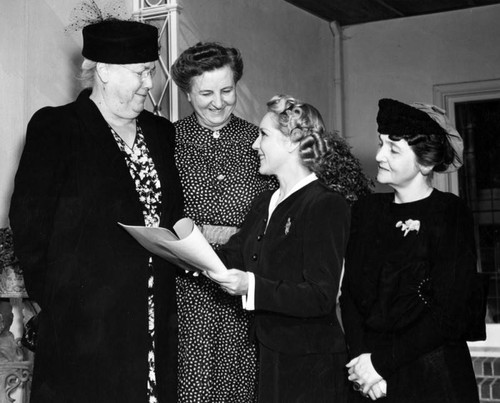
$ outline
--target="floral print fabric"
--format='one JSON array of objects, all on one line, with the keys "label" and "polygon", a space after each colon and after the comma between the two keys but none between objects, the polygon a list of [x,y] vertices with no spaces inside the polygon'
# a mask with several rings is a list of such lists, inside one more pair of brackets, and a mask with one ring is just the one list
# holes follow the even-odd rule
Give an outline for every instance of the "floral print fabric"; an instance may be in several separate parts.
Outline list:
[{"label": "floral print fabric", "polygon": [[[131,176],[134,182],[140,201],[143,206],[143,210],[144,222],[146,227],[158,227],[160,220],[159,213],[162,195],[161,186],[158,175],[143,136],[141,129],[137,121],[136,130],[136,137],[132,148],[128,147],[121,137],[110,127],[111,131],[120,150],[124,153],[126,162]],[[148,354],[149,375],[148,380],[148,395],[149,403],[157,403],[155,364],[155,315],[153,294],[154,286],[154,278],[152,260],[150,256],[148,267],[149,271],[148,288],[148,330],[150,337],[150,346]]]}]

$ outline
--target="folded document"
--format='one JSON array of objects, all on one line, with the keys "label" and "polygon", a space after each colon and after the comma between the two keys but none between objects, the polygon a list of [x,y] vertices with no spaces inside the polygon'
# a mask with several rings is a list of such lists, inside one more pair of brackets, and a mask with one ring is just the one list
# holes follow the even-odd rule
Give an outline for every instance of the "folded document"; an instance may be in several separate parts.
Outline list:
[{"label": "folded document", "polygon": [[131,226],[120,223],[119,224],[145,248],[152,253],[161,257],[185,270],[196,271],[207,271],[215,274],[227,270],[222,262],[198,228],[190,218],[182,218],[173,227],[175,233],[165,228],[157,227]]}]

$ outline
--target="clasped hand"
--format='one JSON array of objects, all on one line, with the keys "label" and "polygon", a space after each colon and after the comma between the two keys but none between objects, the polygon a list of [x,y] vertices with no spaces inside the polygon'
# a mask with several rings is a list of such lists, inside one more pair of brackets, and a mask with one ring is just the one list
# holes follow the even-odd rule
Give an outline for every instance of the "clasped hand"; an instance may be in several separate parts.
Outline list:
[{"label": "clasped hand", "polygon": [[356,389],[362,394],[375,400],[386,396],[387,386],[386,382],[376,371],[371,361],[371,354],[365,353],[351,360],[347,365],[349,375],[348,379],[358,385],[359,389]]},{"label": "clasped hand", "polygon": [[220,285],[222,289],[231,295],[246,295],[248,291],[248,275],[246,272],[236,269],[227,269],[229,270],[220,273],[216,273],[204,272],[205,275],[212,280]]}]

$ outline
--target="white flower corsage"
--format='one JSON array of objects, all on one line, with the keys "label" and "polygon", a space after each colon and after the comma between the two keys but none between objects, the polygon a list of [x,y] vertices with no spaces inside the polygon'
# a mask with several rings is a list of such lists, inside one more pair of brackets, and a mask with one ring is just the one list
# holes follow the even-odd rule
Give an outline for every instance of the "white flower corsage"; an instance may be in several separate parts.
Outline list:
[{"label": "white flower corsage", "polygon": [[405,238],[409,231],[416,231],[418,234],[420,227],[420,222],[421,221],[417,220],[408,219],[403,224],[403,221],[398,221],[396,224],[396,228],[400,228],[401,226],[401,230],[402,232],[403,230]]}]

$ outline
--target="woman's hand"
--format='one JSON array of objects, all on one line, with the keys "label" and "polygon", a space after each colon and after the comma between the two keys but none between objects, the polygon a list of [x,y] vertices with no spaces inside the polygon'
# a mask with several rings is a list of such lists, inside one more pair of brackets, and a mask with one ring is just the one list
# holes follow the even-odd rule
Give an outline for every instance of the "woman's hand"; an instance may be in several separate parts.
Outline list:
[{"label": "woman's hand", "polygon": [[[371,354],[365,353],[351,360],[347,365],[349,375],[348,379],[353,382],[358,383],[360,386],[359,392],[365,395],[372,397],[369,393],[373,386],[383,380],[383,379],[376,371],[371,362]],[[379,393],[379,388],[377,388],[373,391],[373,395],[375,398],[375,393]]]},{"label": "woman's hand", "polygon": [[210,279],[214,281],[220,285],[222,289],[231,295],[246,295],[248,291],[248,276],[246,272],[236,269],[229,269],[222,273],[217,273],[217,274],[206,272],[205,273]]}]

